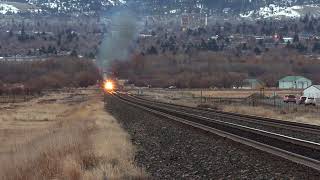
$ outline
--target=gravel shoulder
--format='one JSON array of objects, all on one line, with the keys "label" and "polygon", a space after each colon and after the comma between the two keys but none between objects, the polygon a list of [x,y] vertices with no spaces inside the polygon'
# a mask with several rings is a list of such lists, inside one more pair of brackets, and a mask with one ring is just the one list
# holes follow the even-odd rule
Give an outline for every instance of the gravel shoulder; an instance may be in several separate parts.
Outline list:
[{"label": "gravel shoulder", "polygon": [[231,141],[205,132],[200,130],[188,127],[182,124],[158,117],[131,106],[129,106],[115,99],[107,98],[106,108],[121,124],[124,129],[130,134],[132,142],[137,148],[135,160],[139,166],[144,167],[149,174],[155,179],[250,179],[320,179],[320,172],[304,167],[286,160]]}]

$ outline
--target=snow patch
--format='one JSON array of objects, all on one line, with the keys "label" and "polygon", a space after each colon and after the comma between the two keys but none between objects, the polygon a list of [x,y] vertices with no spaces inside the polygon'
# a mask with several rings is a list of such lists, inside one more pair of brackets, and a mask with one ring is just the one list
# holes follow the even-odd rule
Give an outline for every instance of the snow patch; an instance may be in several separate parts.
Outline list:
[{"label": "snow patch", "polygon": [[241,12],[240,17],[244,18],[248,18],[252,16],[254,12],[255,11],[250,11],[242,14]]},{"label": "snow patch", "polygon": [[273,4],[271,4],[267,7],[259,8],[261,9],[257,12],[258,16],[265,18],[275,17],[282,16],[293,18],[297,18],[300,17],[300,13],[295,10],[303,9],[302,8],[301,6],[285,7],[280,7]]},{"label": "snow patch", "polygon": [[115,3],[113,0],[109,0],[109,1],[114,7]]},{"label": "snow patch", "polygon": [[[90,9],[92,4],[96,2],[93,0],[84,1],[84,2],[77,0],[26,0],[27,3],[33,5],[41,7],[39,8],[50,9],[59,12],[64,12],[81,11],[86,14],[91,14],[92,12]],[[122,5],[127,3],[127,0],[101,0],[97,2],[100,3],[102,7],[115,6]]]},{"label": "snow patch", "polygon": [[269,6],[263,7],[262,7],[258,10],[254,11],[250,11],[243,13],[240,14],[240,17],[245,18],[257,17],[260,18],[278,18],[282,17],[291,18],[297,18],[301,17],[299,10],[301,10],[305,7],[301,6],[297,6],[285,7],[278,6],[274,4],[270,4]]},{"label": "snow patch", "polygon": [[58,8],[58,7],[57,3],[51,2],[47,2],[49,3],[44,3],[42,4],[49,8],[53,9]]},{"label": "snow patch", "polygon": [[113,0],[108,0],[108,2],[112,4],[114,6],[120,3],[120,4],[124,4],[127,2],[124,0],[117,0],[119,1]]},{"label": "snow patch", "polygon": [[175,8],[174,10],[170,10],[170,13],[173,14],[177,13],[177,10]]},{"label": "snow patch", "polygon": [[3,3],[0,3],[0,14],[14,13],[15,14],[19,12],[20,10],[17,8],[15,6]]}]

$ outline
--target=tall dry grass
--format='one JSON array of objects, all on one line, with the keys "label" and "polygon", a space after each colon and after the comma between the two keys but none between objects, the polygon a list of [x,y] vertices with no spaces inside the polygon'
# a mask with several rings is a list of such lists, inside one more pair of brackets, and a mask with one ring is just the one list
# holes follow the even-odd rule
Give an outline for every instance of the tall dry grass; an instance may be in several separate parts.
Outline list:
[{"label": "tall dry grass", "polygon": [[[163,97],[176,98],[183,97],[185,98],[200,97],[202,93],[203,98],[204,97],[219,98],[246,98],[252,95],[253,94],[258,94],[262,93],[259,89],[247,89],[249,90],[243,89],[215,89],[217,90],[211,89],[203,89],[201,92],[201,89],[177,89],[173,90],[163,89],[155,89],[151,88],[149,89],[143,89],[143,91],[144,95],[155,96]],[[262,92],[266,96],[273,96],[274,93],[278,94],[277,95],[282,97],[289,94],[298,95],[302,94],[302,90],[292,90],[270,89],[266,89]],[[135,90],[130,90],[129,92],[133,94],[135,94],[139,91]]]},{"label": "tall dry grass", "polygon": [[241,105],[228,105],[224,106],[221,106],[221,107],[223,111],[236,113],[243,114],[252,115],[271,118],[287,121],[297,122],[309,124],[320,125],[320,120],[319,113],[310,112],[306,113],[299,112],[294,110],[287,110],[270,108],[262,106],[252,107],[253,106]]},{"label": "tall dry grass", "polygon": [[[131,143],[127,134],[121,128],[114,118],[105,112],[103,103],[101,97],[97,96],[92,96],[88,101],[72,106],[65,110],[63,114],[57,115],[58,119],[41,130],[42,134],[35,136],[30,136],[30,140],[25,143],[17,143],[9,149],[0,153],[0,179],[7,180],[29,180],[58,179],[75,180],[82,179],[87,180],[106,179],[143,179],[148,177],[143,169],[136,166],[134,162],[134,156],[135,150]],[[28,136],[27,132],[24,136]]]},{"label": "tall dry grass", "polygon": [[[246,105],[239,105],[233,104],[229,105],[211,104],[211,102],[206,102],[209,104],[204,104],[211,107],[215,107],[224,111],[265,117],[273,118],[281,120],[289,121],[298,122],[309,124],[320,125],[320,119],[319,112],[299,112],[294,109],[278,109],[262,106],[253,107]],[[151,89],[144,89],[144,98],[147,98],[162,102],[171,103],[188,106],[195,107],[199,106],[200,100],[192,97],[201,97],[201,90],[190,90],[186,89],[178,90],[173,90],[155,89],[149,88]],[[244,98],[249,96],[255,93],[260,93],[260,90],[204,90],[202,93],[203,97],[216,97],[220,98],[224,97],[235,98]],[[298,94],[302,92],[299,90],[276,90],[277,95],[282,96],[289,94]],[[264,92],[266,96],[271,96],[275,91],[271,89],[268,89]],[[135,90],[131,90],[130,93],[135,94],[138,92]]]}]

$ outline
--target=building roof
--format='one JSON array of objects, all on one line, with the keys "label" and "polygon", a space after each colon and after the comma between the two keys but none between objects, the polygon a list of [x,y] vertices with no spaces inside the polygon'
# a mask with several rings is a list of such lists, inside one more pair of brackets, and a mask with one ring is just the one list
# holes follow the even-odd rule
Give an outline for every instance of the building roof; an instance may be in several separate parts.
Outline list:
[{"label": "building roof", "polygon": [[295,81],[306,80],[311,81],[311,80],[302,76],[287,76],[283,78],[278,81],[285,82],[290,82]]},{"label": "building roof", "polygon": [[320,85],[312,85],[315,87],[320,90]]},{"label": "building roof", "polygon": [[314,87],[318,89],[319,91],[320,89],[320,85],[312,85],[307,88],[305,89],[311,88],[309,87]]}]

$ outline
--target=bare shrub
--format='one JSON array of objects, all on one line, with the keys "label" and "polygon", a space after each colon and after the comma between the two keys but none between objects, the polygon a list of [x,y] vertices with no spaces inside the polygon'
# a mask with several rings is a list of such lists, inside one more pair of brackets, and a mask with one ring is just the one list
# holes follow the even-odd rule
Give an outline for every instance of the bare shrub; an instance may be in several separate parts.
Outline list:
[{"label": "bare shrub", "polygon": [[288,112],[284,110],[280,110],[280,112],[279,113],[283,115],[287,114]]},{"label": "bare shrub", "polygon": [[91,72],[87,71],[81,71],[83,72],[78,72],[75,74],[75,78],[74,78],[77,83],[77,86],[82,87],[88,87],[88,86],[96,84],[97,80],[99,79],[96,75]]},{"label": "bare shrub", "polygon": [[160,53],[156,55],[133,56],[127,61],[114,61],[110,69],[118,76],[129,79],[133,83],[139,86],[151,85],[154,87],[165,87],[169,84],[182,88],[204,88],[213,87],[224,88],[241,87],[245,78],[256,78],[264,81],[267,86],[272,87],[276,86],[279,79],[284,76],[293,74],[302,75],[319,83],[319,74],[317,70],[320,66],[320,62],[311,58],[307,60],[303,55],[296,54],[289,50],[282,49],[263,53],[260,57],[252,54],[238,56],[232,53],[203,51],[205,52],[192,53],[188,56],[184,53],[173,54],[167,53]]},{"label": "bare shrub", "polygon": [[17,83],[24,84],[24,86],[28,88],[28,92],[36,92],[45,88],[51,88],[74,87],[86,87],[90,85],[94,85],[97,81],[101,79],[101,76],[97,68],[94,63],[90,60],[73,58],[70,57],[66,58],[60,58],[52,59],[44,61],[26,62],[0,62],[0,80],[5,84],[15,84]]}]

